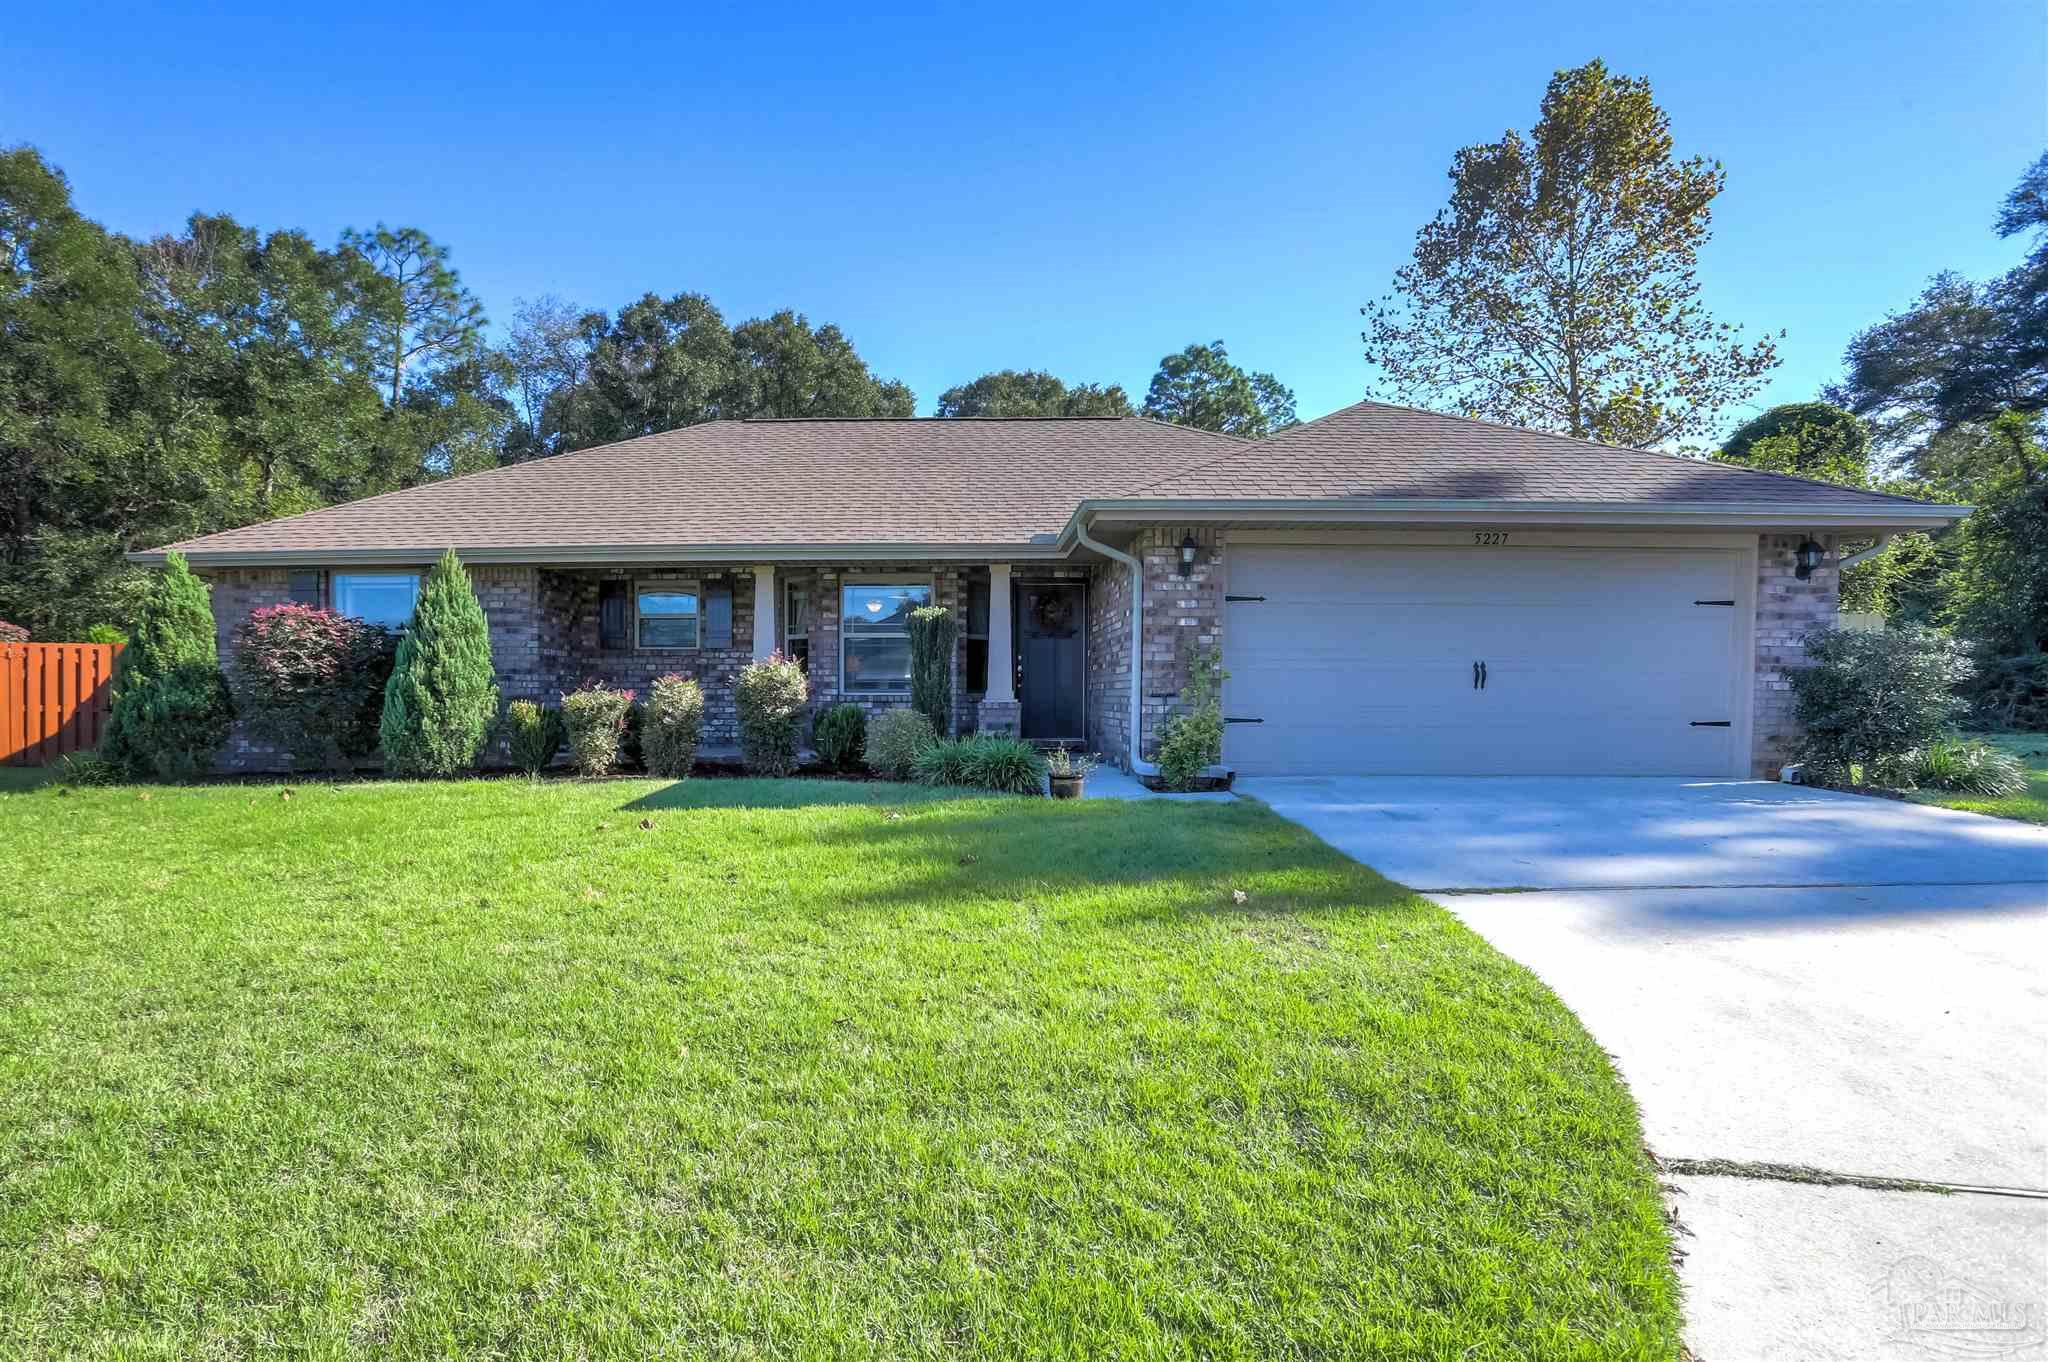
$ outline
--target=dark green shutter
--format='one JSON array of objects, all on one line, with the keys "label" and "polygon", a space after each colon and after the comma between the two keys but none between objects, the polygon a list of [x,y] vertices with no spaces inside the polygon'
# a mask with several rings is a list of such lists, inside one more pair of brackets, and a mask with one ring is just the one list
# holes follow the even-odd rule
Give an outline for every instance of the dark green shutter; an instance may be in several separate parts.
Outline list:
[{"label": "dark green shutter", "polygon": [[316,607],[322,605],[321,574],[319,569],[295,569],[288,572],[288,594],[291,602]]},{"label": "dark green shutter", "polygon": [[629,646],[627,622],[627,584],[622,581],[607,581],[600,584],[599,599],[600,647],[607,649],[623,649]]},{"label": "dark green shutter", "polygon": [[702,633],[701,646],[707,648],[728,648],[732,647],[733,613],[732,588],[729,580],[706,582],[702,590]]}]

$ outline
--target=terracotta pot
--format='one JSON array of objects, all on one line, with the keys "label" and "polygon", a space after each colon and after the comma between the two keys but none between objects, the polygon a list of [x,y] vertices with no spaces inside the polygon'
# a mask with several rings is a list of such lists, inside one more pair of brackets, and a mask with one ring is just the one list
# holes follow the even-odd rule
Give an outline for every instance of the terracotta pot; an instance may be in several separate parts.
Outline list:
[{"label": "terracotta pot", "polygon": [[1051,797],[1058,799],[1073,799],[1081,797],[1085,776],[1069,776],[1049,775],[1048,780]]}]

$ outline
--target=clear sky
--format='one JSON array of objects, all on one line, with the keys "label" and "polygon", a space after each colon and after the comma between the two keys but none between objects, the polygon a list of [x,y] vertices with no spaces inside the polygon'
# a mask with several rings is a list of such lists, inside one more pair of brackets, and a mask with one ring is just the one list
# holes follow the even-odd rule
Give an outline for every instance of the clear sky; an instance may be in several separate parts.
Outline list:
[{"label": "clear sky", "polygon": [[878,373],[907,380],[927,412],[941,389],[995,367],[1040,367],[1073,381],[1117,381],[1139,398],[1161,354],[1223,337],[1236,360],[1289,382],[1309,418],[1366,395],[1357,310],[1409,255],[1415,230],[1443,203],[1454,150],[1531,124],[1549,74],[1593,57],[1651,80],[1682,152],[1718,157],[1730,174],[1702,271],[1720,317],[1786,335],[1783,366],[1755,407],[1804,398],[1838,375],[1843,344],[1945,267],[1988,276],[2022,254],[1989,231],[1999,200],[2048,142],[2048,16],[2039,0],[1784,0],[1755,4],[1409,3],[1394,5],[971,6],[918,12],[860,5],[500,4],[462,16],[439,7],[292,5],[20,5],[0,31],[0,142],[31,142],[69,173],[83,211],[130,235],[170,230],[200,208],[332,241],[345,225],[415,224],[452,247],[454,263],[496,318],[538,293],[611,310],[645,292],[704,291],[733,322],[787,305],[841,325]]}]

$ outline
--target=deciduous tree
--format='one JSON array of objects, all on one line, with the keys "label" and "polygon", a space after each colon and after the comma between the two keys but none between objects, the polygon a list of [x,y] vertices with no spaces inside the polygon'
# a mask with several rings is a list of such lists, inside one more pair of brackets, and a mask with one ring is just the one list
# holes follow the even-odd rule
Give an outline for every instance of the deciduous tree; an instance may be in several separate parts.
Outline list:
[{"label": "deciduous tree", "polygon": [[1721,165],[1699,157],[1675,160],[1669,121],[1644,80],[1612,75],[1598,60],[1553,76],[1529,136],[1510,130],[1499,141],[1463,148],[1453,160],[1451,203],[1418,233],[1413,260],[1395,273],[1395,294],[1366,306],[1365,354],[1395,398],[1466,415],[1617,444],[1645,447],[1697,438],[1713,430],[1720,410],[1756,391],[1778,359],[1770,337],[1746,343],[1735,326],[1716,321],[1701,302],[1697,252],[1709,235],[1711,203],[1726,182]]},{"label": "deciduous tree", "polygon": [[1053,375],[1042,371],[1003,370],[987,373],[969,382],[947,389],[938,399],[936,415],[943,417],[1117,417],[1133,415],[1131,402],[1121,385],[1081,384],[1070,386]]}]

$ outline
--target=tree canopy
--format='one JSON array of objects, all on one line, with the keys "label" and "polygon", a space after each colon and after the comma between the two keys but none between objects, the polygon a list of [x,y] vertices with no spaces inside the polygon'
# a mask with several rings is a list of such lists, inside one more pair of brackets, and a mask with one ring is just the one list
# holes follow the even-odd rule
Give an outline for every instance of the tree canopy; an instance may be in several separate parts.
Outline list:
[{"label": "tree canopy", "polygon": [[1866,486],[1870,480],[1870,435],[1866,426],[1856,415],[1823,401],[1777,405],[1738,428],[1723,446],[1721,460],[1772,471],[1852,486]]},{"label": "tree canopy", "polygon": [[1206,345],[1194,344],[1163,358],[1148,390],[1142,412],[1151,418],[1221,433],[1253,438],[1266,436],[1296,422],[1294,393],[1271,374],[1246,372],[1229,359],[1223,340]]},{"label": "tree canopy", "polygon": [[988,373],[942,392],[937,403],[938,417],[1117,417],[1133,415],[1132,404],[1121,385],[1079,384],[1070,386],[1052,374],[1036,370],[1002,370]]},{"label": "tree canopy", "polygon": [[1714,320],[1702,302],[1696,262],[1726,175],[1717,161],[1675,158],[1669,121],[1645,80],[1614,75],[1598,60],[1554,75],[1529,136],[1510,129],[1499,141],[1464,148],[1453,157],[1451,202],[1419,231],[1411,262],[1396,271],[1394,295],[1366,305],[1365,355],[1396,399],[1511,424],[1640,448],[1694,439],[1714,430],[1720,410],[1758,390],[1778,359],[1771,337],[1745,343],[1736,327]]}]

